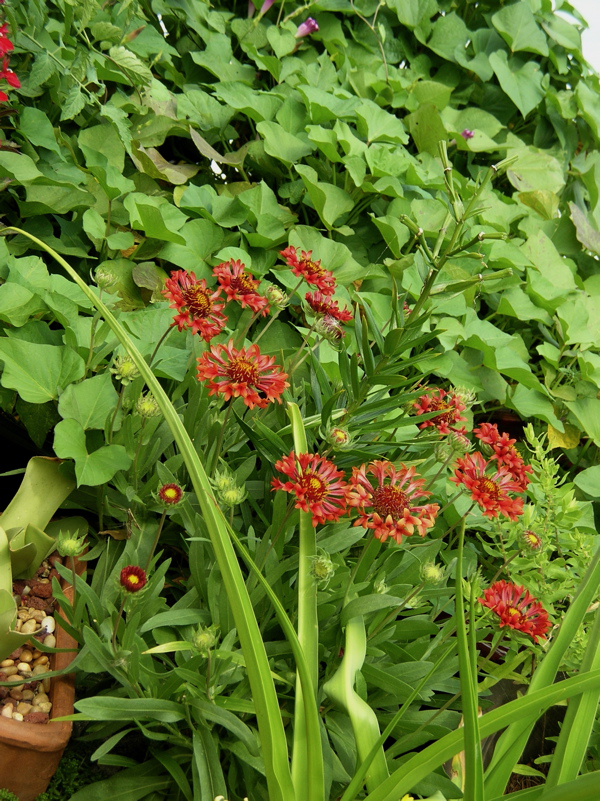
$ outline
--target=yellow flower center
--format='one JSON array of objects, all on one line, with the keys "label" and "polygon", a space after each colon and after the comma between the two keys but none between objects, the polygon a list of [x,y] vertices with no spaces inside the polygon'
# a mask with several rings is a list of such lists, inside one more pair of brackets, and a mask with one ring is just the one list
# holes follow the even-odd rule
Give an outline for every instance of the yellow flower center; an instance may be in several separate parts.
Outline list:
[{"label": "yellow flower center", "polygon": [[244,382],[248,384],[255,384],[258,382],[260,373],[255,363],[243,357],[237,357],[231,361],[231,363],[227,369],[227,373],[232,380],[236,382]]},{"label": "yellow flower center", "polygon": [[213,304],[210,296],[211,294],[209,290],[201,287],[198,283],[194,286],[187,288],[182,291],[182,295],[191,314],[196,317],[203,318],[207,317],[212,309]]},{"label": "yellow flower center", "polygon": [[486,494],[494,500],[498,499],[500,491],[496,483],[491,479],[487,477],[483,477],[478,479],[477,484],[477,489],[481,492]]},{"label": "yellow flower center", "polygon": [[306,499],[310,502],[319,502],[327,494],[328,486],[326,482],[319,476],[311,471],[307,471],[301,478],[299,482],[305,492]]}]

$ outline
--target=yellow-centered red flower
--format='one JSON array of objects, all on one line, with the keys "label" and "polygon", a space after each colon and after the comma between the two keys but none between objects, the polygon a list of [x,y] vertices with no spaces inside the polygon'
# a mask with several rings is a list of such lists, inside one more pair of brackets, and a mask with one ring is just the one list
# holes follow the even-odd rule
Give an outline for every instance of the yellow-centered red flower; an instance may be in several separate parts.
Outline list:
[{"label": "yellow-centered red flower", "polygon": [[293,451],[275,463],[275,468],[286,475],[290,479],[284,483],[278,478],[272,479],[272,489],[283,490],[296,496],[295,508],[311,513],[313,525],[324,524],[329,521],[335,521],[346,512],[346,484],[343,480],[343,472],[338,470],[334,464],[318,454],[302,453],[296,455]]},{"label": "yellow-centered red flower", "polygon": [[171,276],[166,282],[162,294],[171,301],[170,306],[179,312],[174,316],[173,325],[177,325],[180,331],[186,328],[190,328],[194,334],[198,333],[207,342],[220,333],[228,320],[221,312],[225,304],[220,300],[221,288],[214,290],[207,287],[205,279],[198,280],[193,272],[189,273],[183,270],[171,272]]}]

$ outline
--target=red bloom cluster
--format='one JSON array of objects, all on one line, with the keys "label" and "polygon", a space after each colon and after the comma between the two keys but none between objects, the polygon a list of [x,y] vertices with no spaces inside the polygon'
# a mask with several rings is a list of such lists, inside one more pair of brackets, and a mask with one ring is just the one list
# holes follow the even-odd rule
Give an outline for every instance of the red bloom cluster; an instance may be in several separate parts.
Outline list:
[{"label": "red bloom cluster", "polygon": [[308,283],[315,286],[325,295],[330,295],[334,294],[336,282],[332,272],[326,269],[321,266],[321,260],[316,261],[312,260],[312,251],[301,251],[300,257],[296,248],[290,246],[279,253],[283,258],[296,276],[301,277]]},{"label": "red bloom cluster", "polygon": [[[427,529],[433,527],[439,507],[437,504],[416,505],[417,499],[429,497],[432,493],[422,490],[426,480],[416,476],[414,466],[407,468],[403,465],[398,471],[391,462],[375,460],[367,467],[364,463],[360,468],[354,467],[346,495],[349,506],[357,508],[360,516],[353,525],[373,529],[375,537],[384,542],[389,536],[401,544],[403,536],[410,536],[416,531],[421,536],[425,536]],[[369,479],[370,474],[375,480]]]},{"label": "red bloom cluster", "polygon": [[332,317],[341,322],[347,322],[351,320],[353,316],[351,311],[347,307],[340,309],[337,301],[317,290],[313,293],[306,293],[305,298],[311,308],[315,313]]},{"label": "red bloom cluster", "polygon": [[252,274],[246,270],[245,265],[239,260],[230,260],[213,268],[213,273],[227,296],[228,302],[234,300],[239,301],[243,309],[247,306],[254,312],[266,316],[269,311],[269,305],[267,299],[255,292],[261,282],[254,278]]},{"label": "red bloom cluster", "polygon": [[466,408],[465,404],[455,392],[449,393],[443,389],[436,389],[430,393],[422,395],[413,405],[418,415],[426,414],[439,411],[438,415],[421,423],[418,428],[436,427],[441,435],[448,435],[452,431],[456,433],[466,434],[466,428],[456,428],[455,424],[467,419],[460,413]]},{"label": "red bloom cluster", "polygon": [[[8,37],[8,26],[6,23],[0,26],[0,56],[2,56],[2,69],[0,72],[0,80],[6,80],[9,85],[15,88],[20,88],[21,84],[15,73],[9,67],[9,58],[8,53],[14,49],[14,45]],[[0,102],[8,101],[8,96],[5,92],[0,90]]]},{"label": "red bloom cluster", "polygon": [[496,460],[498,465],[506,467],[515,481],[525,490],[530,482],[528,475],[533,472],[532,467],[526,464],[514,446],[516,439],[511,439],[507,433],[500,434],[496,424],[484,423],[473,430],[478,439],[492,448],[493,454],[490,458]]},{"label": "red bloom cluster", "polygon": [[221,288],[214,291],[207,287],[205,279],[198,280],[193,272],[189,273],[183,270],[171,272],[171,277],[166,282],[162,294],[171,301],[171,308],[176,308],[178,312],[173,321],[173,325],[177,325],[180,331],[190,327],[193,333],[200,333],[203,339],[207,342],[222,331],[228,319],[221,313],[224,303],[220,300]]},{"label": "red bloom cluster", "polygon": [[197,379],[209,382],[209,395],[223,394],[227,401],[234,397],[243,397],[245,403],[251,410],[256,406],[263,408],[276,400],[281,403],[280,396],[289,385],[286,381],[287,375],[275,362],[275,357],[260,354],[258,344],[251,345],[248,349],[242,348],[238,351],[233,345],[233,339],[227,345],[219,344],[213,346],[198,359]]},{"label": "red bloom cluster", "polygon": [[276,462],[275,468],[286,475],[291,480],[284,482],[277,478],[272,479],[272,489],[283,490],[296,496],[295,508],[311,513],[313,525],[324,524],[328,521],[336,521],[346,512],[346,484],[343,480],[343,472],[336,469],[335,465],[318,454],[303,453],[296,455],[293,450],[289,455]]},{"label": "red bloom cluster", "polygon": [[501,580],[493,584],[484,591],[484,597],[479,599],[483,606],[492,610],[500,619],[499,625],[501,629],[506,626],[529,635],[537,643],[538,636],[543,638],[550,627],[548,615],[539,601],[535,598],[523,587]]},{"label": "red bloom cluster", "polygon": [[[509,492],[518,493],[523,492],[523,486],[515,480],[509,470],[503,466],[498,467],[492,460],[487,461],[479,452],[458,458],[455,464],[455,475],[449,480],[458,485],[462,484],[470,493],[473,500],[478,503],[483,511],[483,515],[489,518],[496,518],[500,512],[514,522],[523,512],[523,498],[511,498]],[[490,466],[494,469],[494,473],[485,473]]]}]

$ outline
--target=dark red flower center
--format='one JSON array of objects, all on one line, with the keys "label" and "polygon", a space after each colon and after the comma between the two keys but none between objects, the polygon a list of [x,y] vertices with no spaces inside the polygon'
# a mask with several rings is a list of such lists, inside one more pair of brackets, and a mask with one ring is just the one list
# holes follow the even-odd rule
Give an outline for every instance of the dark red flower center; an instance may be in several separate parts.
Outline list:
[{"label": "dark red flower center", "polygon": [[244,382],[248,384],[256,384],[259,379],[259,370],[255,363],[244,357],[235,357],[231,362],[227,370],[229,377],[236,382]]},{"label": "dark red flower center", "polygon": [[308,469],[300,479],[299,483],[303,490],[307,501],[314,503],[320,502],[327,493],[328,489],[328,484],[318,475]]},{"label": "dark red flower center", "polygon": [[400,518],[408,504],[408,499],[406,494],[397,487],[388,485],[379,487],[374,491],[373,498],[373,505],[374,509],[384,521],[389,514],[394,519]]},{"label": "dark red flower center", "polygon": [[480,477],[476,482],[478,491],[485,494],[489,496],[494,500],[498,499],[500,492],[498,485],[491,478],[487,477]]},{"label": "dark red flower center", "polygon": [[439,398],[433,397],[430,402],[430,407],[427,411],[431,412],[440,410],[442,413],[433,418],[436,424],[447,424],[455,422],[456,418],[455,410],[452,409]]},{"label": "dark red flower center", "polygon": [[320,260],[316,262],[309,258],[304,257],[299,259],[299,262],[303,269],[307,272],[313,277],[319,277],[325,274],[325,269],[321,266],[321,262]]},{"label": "dark red flower center", "polygon": [[211,297],[211,292],[207,289],[198,284],[192,286],[183,290],[182,293],[186,305],[191,314],[195,317],[204,318],[208,316],[212,310],[213,304]]},{"label": "dark red flower center", "polygon": [[235,290],[243,294],[254,293],[255,291],[255,282],[251,275],[244,271],[244,272],[239,275],[232,278],[229,285]]}]

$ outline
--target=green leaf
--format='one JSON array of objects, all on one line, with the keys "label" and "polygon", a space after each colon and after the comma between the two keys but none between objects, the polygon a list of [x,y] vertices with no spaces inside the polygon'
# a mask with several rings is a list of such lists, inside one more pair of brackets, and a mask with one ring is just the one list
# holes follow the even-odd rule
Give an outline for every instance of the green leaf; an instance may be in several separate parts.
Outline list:
[{"label": "green leaf", "polygon": [[512,52],[521,51],[533,52],[546,57],[549,51],[545,35],[537,24],[533,13],[528,3],[517,2],[505,7],[491,17],[492,23],[510,47]]},{"label": "green leaf", "polygon": [[116,408],[118,396],[111,379],[110,373],[106,371],[100,375],[95,376],[76,384],[70,384],[60,397],[58,411],[63,418],[76,420],[85,429],[100,429],[104,428],[107,417]]},{"label": "green leaf", "polygon": [[361,105],[356,108],[357,128],[360,135],[367,139],[368,143],[379,141],[397,144],[407,144],[409,138],[401,120],[378,106],[375,102],[364,100]]},{"label": "green leaf", "polygon": [[60,422],[55,428],[54,449],[59,458],[73,458],[75,462],[75,470],[78,486],[84,485],[93,486],[106,483],[120,470],[129,468],[131,459],[122,445],[106,445],[91,453],[87,452],[86,438],[84,430],[79,422],[74,419],[67,419]]},{"label": "green leaf", "polygon": [[594,441],[600,448],[600,400],[593,398],[582,398],[575,401],[567,401],[565,404],[579,422],[584,430]]},{"label": "green leaf", "polygon": [[46,114],[41,110],[31,106],[27,106],[23,110],[19,117],[19,129],[29,141],[32,145],[40,146],[53,151],[61,156],[61,150],[56,140],[53,126]]},{"label": "green leaf", "polygon": [[86,105],[87,100],[79,84],[74,84],[67,94],[61,108],[60,120],[63,121],[70,120],[77,116],[83,109]]},{"label": "green leaf", "polygon": [[44,178],[43,174],[39,171],[30,157],[25,154],[4,151],[0,151],[0,178],[9,178],[20,184],[26,185],[38,178]]},{"label": "green leaf", "polygon": [[34,294],[28,289],[16,283],[8,282],[0,285],[0,320],[6,322],[15,327],[22,327],[33,315],[45,310],[46,306],[39,296]]},{"label": "green leaf", "polygon": [[198,172],[200,166],[189,164],[172,164],[162,157],[158,150],[154,148],[145,148],[140,145],[136,145],[134,140],[132,147],[132,159],[139,170],[158,180],[165,180],[175,185],[180,185],[184,184]]},{"label": "green leaf", "polygon": [[3,386],[16,390],[23,399],[31,403],[44,403],[50,400],[56,400],[63,389],[69,384],[83,377],[85,366],[82,358],[72,349],[65,347],[58,347],[24,341],[14,338],[0,338],[0,359],[5,363],[1,379]]},{"label": "green leaf", "polygon": [[552,156],[545,152],[533,147],[523,149],[507,151],[510,156],[517,156],[517,160],[507,169],[507,176],[513,186],[521,192],[531,192],[531,190],[547,190],[554,193],[560,192],[566,183],[562,165]]},{"label": "green leaf", "polygon": [[264,138],[264,143],[265,151],[270,155],[289,165],[295,164],[311,153],[314,147],[307,139],[305,133],[301,137],[285,130],[282,126],[275,122],[269,121],[258,122],[257,129],[258,133]]},{"label": "green leaf", "polygon": [[124,199],[124,205],[129,212],[133,228],[142,229],[148,237],[185,245],[185,239],[176,232],[185,224],[187,217],[173,205],[162,197],[147,196],[140,193],[131,193]]},{"label": "green leaf", "polygon": [[112,62],[122,69],[130,80],[132,76],[138,79],[137,82],[144,84],[150,83],[152,79],[152,73],[148,66],[137,56],[125,47],[121,45],[111,47],[108,54]]},{"label": "green leaf", "polygon": [[325,182],[320,182],[314,169],[304,165],[296,165],[296,170],[302,179],[315,208],[321,219],[328,229],[333,228],[336,221],[343,215],[351,211],[354,206],[354,202],[348,193],[341,188]]},{"label": "green leaf", "polygon": [[600,255],[600,233],[591,224],[589,220],[581,209],[573,202],[568,203],[571,214],[571,218],[575,226],[577,239],[584,247],[597,255]]},{"label": "green leaf", "polygon": [[507,55],[504,51],[496,51],[489,56],[489,61],[504,92],[517,107],[524,118],[543,100],[545,93],[542,83],[543,75],[540,69],[540,65],[533,61],[522,62],[518,59],[512,58],[509,63]]},{"label": "green leaf", "polygon": [[406,117],[405,121],[420,153],[425,152],[437,156],[438,152],[438,142],[447,139],[447,133],[441,116],[437,108],[431,104],[424,104],[416,111]]},{"label": "green leaf", "polygon": [[168,791],[172,786],[172,778],[162,775],[151,775],[147,776],[135,775],[127,775],[130,771],[121,771],[117,774],[106,780],[95,782],[77,791],[71,796],[70,801],[105,801],[109,798],[113,801],[140,801],[153,793],[161,791]]},{"label": "green leaf", "polygon": [[161,699],[147,698],[123,698],[103,695],[79,700],[75,704],[76,709],[91,720],[121,720],[128,721],[139,718],[161,721],[167,723],[176,722],[185,718],[185,714],[182,705],[175,702]]},{"label": "green leaf", "polygon": [[45,50],[37,54],[34,61],[28,76],[28,84],[32,89],[36,89],[48,80],[57,70],[57,64],[50,54]]},{"label": "green leaf", "polygon": [[600,466],[594,466],[584,470],[576,475],[573,480],[574,484],[582,490],[588,495],[594,498],[600,498]]},{"label": "green leaf", "polygon": [[598,108],[597,93],[590,88],[584,80],[579,80],[575,91],[575,95],[580,115],[588,124],[592,130],[596,139],[600,139],[600,109]]}]

